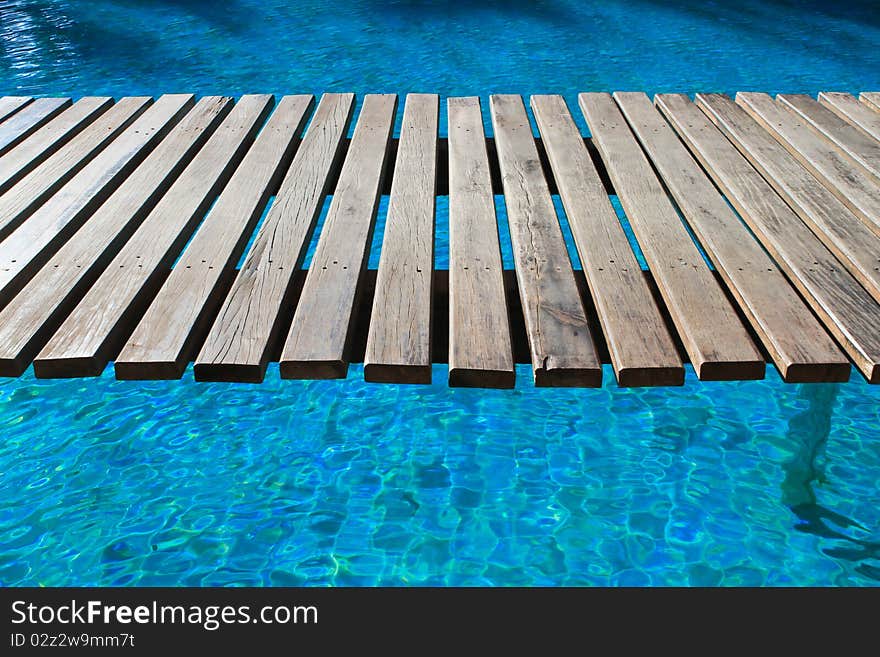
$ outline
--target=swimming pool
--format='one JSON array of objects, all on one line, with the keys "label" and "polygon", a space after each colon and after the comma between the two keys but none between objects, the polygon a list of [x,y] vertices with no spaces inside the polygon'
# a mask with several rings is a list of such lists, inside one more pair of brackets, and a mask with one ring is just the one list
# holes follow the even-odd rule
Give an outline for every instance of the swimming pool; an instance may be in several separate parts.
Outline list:
[{"label": "swimming pool", "polygon": [[[432,387],[363,384],[360,365],[343,381],[282,381],[273,365],[263,386],[194,383],[190,369],[182,382],[115,382],[111,367],[100,378],[60,381],[0,379],[0,494],[0,585],[428,584],[525,585],[583,584],[876,585],[880,582],[880,389],[866,385],[856,372],[847,385],[784,385],[772,368],[761,382],[699,383],[690,370],[683,389],[618,389],[609,369],[599,390],[534,389],[528,367],[520,367],[515,391],[448,389],[443,365],[435,367]],[[326,8],[318,2],[21,2],[4,3],[0,33],[3,94],[70,95],[191,91],[202,93],[438,92],[444,95],[561,92],[570,100],[582,90],[819,92],[880,89],[880,19],[871,2],[693,2],[447,2],[358,0]],[[437,242],[437,266],[449,261],[442,230]]]}]

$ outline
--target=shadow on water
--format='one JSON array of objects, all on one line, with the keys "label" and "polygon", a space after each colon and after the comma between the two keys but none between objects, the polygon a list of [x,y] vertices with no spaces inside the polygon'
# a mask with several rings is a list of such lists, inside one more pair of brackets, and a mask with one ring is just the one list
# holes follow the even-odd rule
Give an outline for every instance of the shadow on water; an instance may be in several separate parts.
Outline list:
[{"label": "shadow on water", "polygon": [[818,503],[813,485],[825,483],[825,456],[828,436],[830,432],[835,401],[839,390],[839,385],[804,384],[799,387],[798,396],[809,403],[805,410],[793,416],[789,422],[787,436],[797,448],[793,458],[782,466],[786,476],[781,485],[783,502],[798,518],[795,530],[843,542],[841,547],[823,548],[823,552],[830,557],[857,563],[855,570],[869,579],[880,581],[880,568],[861,562],[880,558],[880,541],[869,541],[848,535],[844,530],[870,531],[865,527],[851,519],[824,507]]}]

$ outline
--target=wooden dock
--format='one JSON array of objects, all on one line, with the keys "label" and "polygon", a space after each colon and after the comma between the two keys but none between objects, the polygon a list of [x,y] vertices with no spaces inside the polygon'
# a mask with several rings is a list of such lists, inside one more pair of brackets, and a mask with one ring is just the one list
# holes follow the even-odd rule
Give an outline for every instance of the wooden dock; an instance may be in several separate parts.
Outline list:
[{"label": "wooden dock", "polygon": [[[575,109],[555,95],[445,98],[447,125],[441,125],[441,99],[435,94],[297,96],[196,97],[184,94],[118,99],[0,97],[0,376],[16,377],[32,365],[37,378],[97,376],[112,362],[118,379],[179,379],[192,362],[196,381],[261,382],[270,362],[279,362],[281,377],[299,379],[345,378],[351,363],[362,363],[367,382],[430,383],[434,363],[447,363],[450,386],[511,388],[517,363],[530,363],[535,386],[600,386],[604,363],[610,363],[620,386],[682,385],[687,362],[704,381],[761,379],[769,362],[787,382],[842,382],[856,369],[871,383],[880,383],[880,93],[823,93],[816,97],[752,93],[649,96],[631,93],[581,93]],[[438,196],[448,196],[449,269],[435,268]],[[383,195],[388,197],[377,271],[367,267]],[[500,251],[509,231],[514,267],[505,271]],[[648,269],[642,267],[625,228],[630,227]],[[625,227],[611,201],[615,196],[625,214]],[[568,257],[573,242],[579,264]]]}]

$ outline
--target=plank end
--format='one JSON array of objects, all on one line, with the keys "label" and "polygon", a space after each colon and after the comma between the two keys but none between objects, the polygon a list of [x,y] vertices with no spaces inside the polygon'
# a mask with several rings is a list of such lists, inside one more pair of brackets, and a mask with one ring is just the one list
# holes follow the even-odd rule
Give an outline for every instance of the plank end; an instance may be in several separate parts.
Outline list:
[{"label": "plank end", "polygon": [[327,360],[323,361],[313,360],[281,360],[280,365],[281,378],[288,379],[343,379],[347,377],[348,369],[348,362],[343,360]]},{"label": "plank end", "polygon": [[556,368],[549,370],[542,368],[534,370],[535,387],[602,387],[602,373],[601,366],[593,368]]},{"label": "plank end", "polygon": [[12,378],[21,376],[28,367],[29,361],[19,356],[13,357],[0,358],[0,377],[8,377]]},{"label": "plank end", "polygon": [[683,386],[685,379],[685,370],[683,366],[651,367],[625,367],[616,371],[617,383],[621,387]]},{"label": "plank end", "polygon": [[364,378],[366,382],[381,383],[414,384],[430,384],[432,380],[432,367],[428,365],[409,365],[387,364],[370,363],[364,365]]},{"label": "plank end", "polygon": [[513,369],[507,370],[497,370],[450,367],[448,378],[448,386],[453,387],[511,389],[515,384],[515,373]]},{"label": "plank end", "polygon": [[62,378],[96,377],[101,375],[107,363],[103,359],[93,355],[89,356],[64,357],[60,358],[38,358],[34,360],[34,373],[37,378],[47,379]]},{"label": "plank end", "polygon": [[194,363],[194,376],[196,381],[203,382],[230,382],[253,383],[262,383],[265,376],[266,364],[207,363],[198,363]]},{"label": "plank end", "polygon": [[725,381],[760,380],[765,378],[766,364],[765,360],[744,360],[742,361],[707,361],[698,366],[694,365],[698,378],[702,381]]},{"label": "plank end", "polygon": [[185,362],[163,361],[121,361],[117,360],[114,364],[115,379],[120,380],[177,380],[182,377],[186,366]]},{"label": "plank end", "polygon": [[840,362],[816,363],[794,363],[789,365],[784,372],[780,371],[781,376],[786,383],[843,383],[849,380],[851,372],[851,366],[847,361]]}]

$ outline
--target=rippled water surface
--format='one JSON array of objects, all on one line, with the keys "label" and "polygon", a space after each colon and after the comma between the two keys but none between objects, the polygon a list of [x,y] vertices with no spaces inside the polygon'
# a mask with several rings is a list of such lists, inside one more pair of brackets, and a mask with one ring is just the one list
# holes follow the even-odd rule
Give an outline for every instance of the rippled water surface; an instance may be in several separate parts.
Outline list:
[{"label": "rippled water surface", "polygon": [[[0,379],[0,585],[123,584],[371,584],[878,585],[880,581],[880,392],[858,378],[845,385],[784,385],[772,369],[762,382],[699,383],[690,371],[684,388],[620,390],[609,369],[599,390],[534,390],[528,367],[520,367],[515,391],[449,390],[444,366],[435,367],[433,387],[366,385],[358,365],[344,382],[281,382],[275,365],[262,386],[194,383],[189,370],[182,382],[115,382],[110,367],[101,378],[58,381]],[[332,3],[241,0],[221,3],[184,0],[93,2],[11,0],[0,3],[0,93],[47,95],[196,93],[363,91],[434,91],[444,94],[563,92],[568,97],[585,90],[817,92],[880,89],[880,15],[874,2],[637,0],[623,2],[362,0]],[[443,201],[438,205],[438,266],[447,262]]]}]

